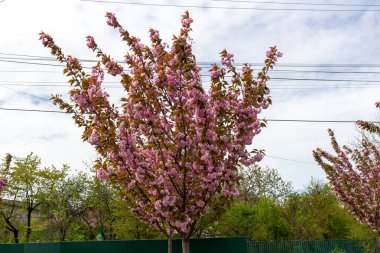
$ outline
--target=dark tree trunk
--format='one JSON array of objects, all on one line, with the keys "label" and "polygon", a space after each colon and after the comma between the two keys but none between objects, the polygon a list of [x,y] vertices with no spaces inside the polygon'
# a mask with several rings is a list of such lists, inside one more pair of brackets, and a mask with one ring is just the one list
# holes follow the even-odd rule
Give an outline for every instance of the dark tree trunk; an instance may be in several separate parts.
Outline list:
[{"label": "dark tree trunk", "polygon": [[189,244],[190,239],[185,237],[183,237],[182,240],[182,253],[190,253],[190,249]]},{"label": "dark tree trunk", "polygon": [[18,234],[19,234],[18,230],[14,231],[13,230],[14,237],[14,241],[15,243],[19,243],[19,239]]},{"label": "dark tree trunk", "polygon": [[66,228],[62,228],[61,230],[60,228],[60,241],[65,241],[66,237],[67,228],[66,230]]},{"label": "dark tree trunk", "polygon": [[33,210],[28,208],[27,215],[27,225],[26,238],[26,242],[29,242],[31,233],[32,232],[31,225],[31,220],[32,212]]},{"label": "dark tree trunk", "polygon": [[172,253],[172,238],[170,237],[168,237],[168,253]]},{"label": "dark tree trunk", "polygon": [[138,224],[136,224],[136,235],[138,241],[140,238],[140,233]]},{"label": "dark tree trunk", "polygon": [[10,218],[6,218],[5,221],[7,225],[6,229],[9,231],[13,233],[14,242],[17,243],[19,243],[19,230],[10,222]]}]

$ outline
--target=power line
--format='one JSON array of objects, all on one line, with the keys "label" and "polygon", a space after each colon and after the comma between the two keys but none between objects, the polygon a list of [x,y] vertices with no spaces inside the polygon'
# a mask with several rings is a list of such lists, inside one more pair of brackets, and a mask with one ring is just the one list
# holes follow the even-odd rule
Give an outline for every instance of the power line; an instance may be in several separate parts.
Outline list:
[{"label": "power line", "polygon": [[3,88],[15,91],[18,93],[26,95],[32,97],[42,100],[50,102],[50,100],[42,97],[37,96],[33,94],[28,93],[23,91],[20,91],[16,89],[5,86],[0,86],[2,88]]},{"label": "power line", "polygon": [[269,79],[274,80],[278,80],[297,81],[313,81],[332,82],[350,82],[367,83],[380,83],[380,80],[362,80],[344,79],[332,79],[314,78],[294,78],[276,77],[272,77]]},{"label": "power line", "polygon": [[1,73],[62,73],[62,71],[58,71],[42,70],[7,70],[1,69],[3,70],[0,70]]},{"label": "power line", "polygon": [[[298,119],[266,119],[266,121],[271,122],[294,122],[311,123],[355,123],[358,121],[350,120],[316,120]],[[379,121],[367,121],[365,122],[374,123],[380,123]]]},{"label": "power line", "polygon": [[354,120],[318,120],[300,119],[266,119],[266,121],[277,122],[295,122],[312,123],[356,123],[356,121]]},{"label": "power line", "polygon": [[30,62],[22,61],[6,60],[4,60],[0,59],[0,62],[7,62],[12,63],[25,64],[36,65],[47,66],[64,67],[66,66],[63,65],[56,64],[42,63]]},{"label": "power line", "polygon": [[[316,78],[297,78],[277,77],[272,77],[269,79],[273,81],[276,80],[297,81],[308,81],[329,82],[346,82],[365,83],[369,83],[367,84],[374,83],[380,83],[380,80],[368,80],[348,79],[336,79]],[[0,83],[67,83],[67,81],[0,81]],[[121,83],[118,81],[105,81],[102,83]],[[204,76],[211,76],[207,74],[205,75],[201,75]]]},{"label": "power line", "polygon": [[[327,74],[380,74],[380,71],[338,71],[318,70],[311,70],[283,69],[272,69],[270,72],[294,73],[305,73],[312,74],[310,73]],[[2,69],[4,70],[0,70],[0,73],[62,73],[62,71],[44,70],[6,70]],[[209,74],[205,74],[201,76],[210,76]]]},{"label": "power line", "polygon": [[[376,83],[370,83],[368,84],[341,84],[319,85],[311,85],[307,84],[295,85],[289,85],[281,84],[280,86],[276,85],[270,85],[267,87],[271,90],[282,89],[335,89],[356,88],[360,89],[365,88],[380,88],[380,84]],[[53,87],[60,88],[58,87],[70,88],[71,86],[66,82],[55,81],[49,82],[50,81],[32,82],[25,81],[23,82],[16,82],[10,81],[8,82],[4,81],[0,81],[0,86],[6,86],[29,87]],[[103,85],[102,88],[119,89],[123,89],[124,87],[120,85]],[[210,88],[210,84],[204,83],[204,89]],[[106,84],[109,83],[120,84],[120,82],[102,82]]]},{"label": "power line", "polygon": [[238,3],[243,3],[262,4],[268,4],[287,5],[300,5],[319,6],[337,6],[348,7],[346,6],[353,7],[376,7],[380,6],[380,5],[376,4],[349,4],[329,3],[317,3],[297,2],[288,2],[268,1],[262,1],[242,0],[211,0],[209,1],[218,2]]},{"label": "power line", "polygon": [[188,8],[211,9],[215,9],[238,10],[247,10],[270,11],[302,11],[325,12],[366,12],[364,11],[379,12],[380,9],[319,9],[301,8],[297,9],[291,8],[268,8],[246,7],[233,7],[215,6],[211,6],[189,5],[166,4],[148,3],[127,2],[115,1],[93,0],[78,0],[84,2],[94,2],[99,3],[118,4],[133,5],[146,6],[165,7]]},{"label": "power line", "polygon": [[[342,63],[310,63],[276,63],[276,67],[307,67],[326,68],[324,67],[333,68],[356,68],[361,67],[380,68],[380,64],[364,63],[348,63],[350,64]],[[22,54],[6,53],[0,52],[0,55],[19,56],[24,57],[28,57],[30,58],[10,57],[0,57],[0,61],[4,61],[11,60],[21,60],[42,61],[44,60],[49,61],[57,61],[55,57],[38,56],[36,55]],[[209,61],[198,61],[197,64],[201,66],[211,66],[220,60],[213,61],[215,62]],[[95,59],[86,59],[78,58],[79,61],[86,62],[99,62]],[[243,62],[234,62],[234,66],[241,66],[247,64]],[[253,63],[247,62],[253,66],[262,66],[264,63]],[[121,60],[115,60],[119,63],[125,63],[125,61]],[[338,73],[355,73],[355,71],[351,72],[335,72]],[[25,62],[21,61],[20,63],[28,63],[30,62]],[[34,63],[38,65],[43,63]],[[62,65],[53,65],[56,66],[64,66]],[[367,73],[366,71],[362,73]],[[374,73],[379,73],[378,71]]]},{"label": "power line", "polygon": [[50,113],[56,113],[65,114],[66,112],[54,110],[49,110],[33,109],[29,109],[13,108],[8,108],[0,107],[0,110],[11,111],[16,111],[29,112],[33,112]]},{"label": "power line", "polygon": [[[265,120],[269,122],[289,122],[308,123],[355,123],[358,121],[346,120],[313,120],[295,119],[258,119],[261,120]],[[66,113],[66,112],[54,110],[48,110],[32,109],[14,108],[10,108],[0,107],[0,110],[14,111],[33,112],[37,112],[56,113]],[[367,121],[365,122],[376,123],[380,123],[379,121]]]},{"label": "power line", "polygon": [[294,162],[303,163],[315,165],[317,164],[311,162],[299,160],[286,158],[282,157],[269,155],[265,155],[264,158],[267,157],[273,158],[276,159],[284,160]]},{"label": "power line", "polygon": [[[335,74],[380,74],[380,71],[333,71],[313,70],[301,70],[281,69],[273,69],[269,72],[274,72],[295,73],[306,73]],[[62,71],[42,70],[6,70],[2,69],[4,70],[0,70],[1,73],[62,73]],[[201,75],[204,76],[211,76],[208,74],[204,74],[206,75]]]}]

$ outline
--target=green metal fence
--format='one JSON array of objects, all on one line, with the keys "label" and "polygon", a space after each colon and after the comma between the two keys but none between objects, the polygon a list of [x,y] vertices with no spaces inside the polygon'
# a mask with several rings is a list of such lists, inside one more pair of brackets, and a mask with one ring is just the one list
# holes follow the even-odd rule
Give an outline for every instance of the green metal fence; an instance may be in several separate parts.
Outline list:
[{"label": "green metal fence", "polygon": [[329,253],[335,250],[341,250],[347,253],[362,253],[360,241],[348,240],[325,240],[323,241],[272,241],[260,242],[252,241],[248,242],[248,253]]},{"label": "green metal fence", "polygon": [[[16,244],[0,244],[0,253],[167,253],[167,240],[131,240],[129,241],[99,241],[77,242],[36,243]],[[222,238],[200,239],[192,239],[190,242],[190,249],[191,253],[247,253],[247,240],[243,237],[237,237],[233,238]],[[173,240],[173,253],[182,253],[181,240]]]},{"label": "green metal fence", "polygon": [[[246,238],[242,237],[236,237],[234,238],[193,239],[190,242],[190,249],[191,253],[329,253],[335,250],[342,250],[346,253],[363,253],[360,241],[337,240],[325,241],[271,241],[261,242],[251,241],[247,242]],[[33,243],[21,244],[0,244],[0,253],[167,253],[167,240],[131,240],[129,241],[100,241],[78,242]],[[173,253],[181,253],[181,240],[173,240]]]}]

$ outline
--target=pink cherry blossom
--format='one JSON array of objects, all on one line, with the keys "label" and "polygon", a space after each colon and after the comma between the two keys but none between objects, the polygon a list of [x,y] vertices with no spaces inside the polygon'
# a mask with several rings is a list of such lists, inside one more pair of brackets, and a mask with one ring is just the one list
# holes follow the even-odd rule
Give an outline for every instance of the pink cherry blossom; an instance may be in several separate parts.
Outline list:
[{"label": "pink cherry blossom", "polygon": [[106,14],[107,20],[107,24],[112,27],[116,28],[117,26],[117,21],[114,13],[110,12],[107,12]]},{"label": "pink cherry blossom", "polygon": [[[260,113],[270,105],[269,90],[266,85],[268,78],[267,74],[281,54],[273,46],[261,72],[254,76],[249,64],[244,64],[242,72],[234,66],[233,54],[224,49],[220,54],[222,66],[214,65],[210,72],[211,88],[207,91],[202,80],[201,71],[192,52],[192,41],[189,35],[193,21],[187,12],[182,16],[180,34],[173,39],[173,43],[170,47],[159,39],[158,31],[150,30],[151,47],[143,44],[139,38],[132,36],[118,22],[113,13],[107,13],[107,24],[116,29],[128,46],[124,59],[129,71],[123,71],[123,67],[96,45],[95,41],[91,36],[87,36],[87,44],[99,58],[99,62],[92,68],[92,74],[86,74],[79,62],[68,67],[72,74],[70,96],[72,103],[64,102],[60,96],[54,96],[53,101],[72,115],[77,125],[86,129],[82,138],[94,146],[99,155],[96,165],[98,177],[102,179],[112,178],[112,182],[122,189],[132,201],[130,206],[141,220],[158,229],[169,237],[167,228],[188,239],[192,234],[199,219],[208,212],[213,201],[220,198],[230,199],[237,195],[238,168],[261,160],[263,153],[259,151],[250,151],[248,147],[264,125],[258,119]],[[102,86],[104,78],[104,67],[110,75],[120,77],[125,92],[119,109],[109,102],[108,95]],[[49,35],[42,35],[41,39],[44,45],[49,47],[58,59],[64,55]]]},{"label": "pink cherry blossom", "polygon": [[[334,194],[338,197],[360,222],[366,224],[374,231],[380,234],[380,225],[379,221],[380,205],[380,150],[377,144],[371,142],[366,138],[362,138],[360,146],[352,148],[345,145],[341,148],[336,139],[333,131],[329,129],[329,133],[332,145],[335,155],[326,152],[318,148],[313,151],[314,158],[326,173],[331,185]],[[371,123],[367,124],[359,121],[358,126],[364,130],[372,132]]]},{"label": "pink cherry blossom", "polygon": [[94,145],[99,144],[99,139],[100,141],[99,135],[98,135],[96,130],[94,129],[93,129],[90,136],[88,140],[90,144]]},{"label": "pink cherry blossom", "polygon": [[100,179],[104,180],[108,179],[108,173],[103,169],[98,169],[97,172],[97,177]]},{"label": "pink cherry blossom", "polygon": [[87,42],[87,46],[91,49],[97,48],[95,47],[97,46],[93,37],[91,36],[87,36],[86,38]]},{"label": "pink cherry blossom", "polygon": [[220,75],[220,71],[216,69],[217,70],[211,70],[210,74],[211,78],[218,78]]}]

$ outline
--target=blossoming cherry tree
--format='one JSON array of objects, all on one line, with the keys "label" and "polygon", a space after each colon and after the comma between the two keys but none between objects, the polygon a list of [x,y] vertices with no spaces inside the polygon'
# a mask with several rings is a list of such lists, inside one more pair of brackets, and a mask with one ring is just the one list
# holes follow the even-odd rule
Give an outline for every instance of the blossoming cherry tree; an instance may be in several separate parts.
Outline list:
[{"label": "blossoming cherry tree", "polygon": [[[380,147],[378,142],[372,141],[364,135],[357,147],[352,148],[346,145],[340,146],[337,141],[332,130],[328,129],[331,140],[332,146],[336,154],[334,155],[318,148],[313,151],[314,157],[317,162],[325,171],[329,180],[334,193],[354,215],[361,223],[366,224],[375,232],[380,236]],[[357,124],[359,128],[366,132],[375,135],[377,139],[380,135],[380,126],[374,123],[362,121],[358,121]],[[378,102],[375,107],[380,108],[380,102]]]},{"label": "blossoming cherry tree", "polygon": [[[202,85],[201,68],[197,66],[189,35],[192,21],[187,11],[181,18],[182,25],[179,36],[173,36],[173,42],[170,47],[162,41],[157,30],[150,29],[151,46],[142,44],[139,38],[133,36],[121,26],[112,13],[107,13],[107,24],[118,31],[129,49],[123,59],[128,69],[105,53],[91,36],[87,36],[87,46],[94,52],[100,60],[92,69],[92,73],[88,74],[76,58],[64,55],[51,36],[41,32],[40,37],[44,46],[49,48],[59,61],[67,64],[64,73],[71,78],[70,102],[65,101],[58,95],[53,97],[53,102],[72,115],[77,125],[84,128],[83,139],[95,147],[99,155],[96,165],[98,177],[105,179],[109,178],[113,183],[121,187],[132,210],[139,218],[157,229],[170,238],[175,232],[182,237],[183,252],[189,252],[189,240],[200,217],[207,213],[212,202],[219,198],[229,199],[238,194],[237,187],[237,171],[239,166],[247,166],[261,160],[264,152],[257,150],[248,151],[247,146],[252,144],[252,140],[267,123],[258,119],[260,112],[269,106],[271,102],[266,84],[269,79],[267,73],[282,54],[274,47],[269,48],[263,69],[255,77],[250,64],[244,64],[239,72],[234,65],[233,55],[224,50],[220,53],[221,65],[214,64],[209,71],[211,78],[211,87],[207,90]],[[109,102],[109,95],[102,87],[105,71],[112,76],[119,76],[125,91],[121,106],[117,107]]]}]

